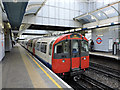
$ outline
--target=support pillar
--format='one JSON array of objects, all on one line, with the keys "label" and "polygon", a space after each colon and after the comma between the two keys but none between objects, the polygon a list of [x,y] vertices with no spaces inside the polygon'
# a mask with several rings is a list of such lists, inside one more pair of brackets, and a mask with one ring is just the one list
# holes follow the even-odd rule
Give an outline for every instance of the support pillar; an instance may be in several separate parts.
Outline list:
[{"label": "support pillar", "polygon": [[12,47],[12,42],[11,37],[10,33],[11,35],[11,30],[9,29],[8,28],[5,32],[5,51],[11,51]]}]

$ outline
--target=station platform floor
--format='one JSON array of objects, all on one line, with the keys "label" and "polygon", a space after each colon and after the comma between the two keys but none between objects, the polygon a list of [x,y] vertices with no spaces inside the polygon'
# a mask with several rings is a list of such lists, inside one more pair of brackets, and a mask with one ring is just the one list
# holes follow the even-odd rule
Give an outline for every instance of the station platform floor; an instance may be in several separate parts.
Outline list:
[{"label": "station platform floor", "polygon": [[6,53],[6,55],[3,60],[2,63],[2,88],[41,88],[58,89],[60,88],[61,90],[64,89],[72,89],[69,85],[62,80],[55,74],[50,70],[34,57],[30,54],[22,47],[18,44],[16,44],[11,51]]},{"label": "station platform floor", "polygon": [[90,55],[93,55],[105,57],[116,59],[118,60],[119,58],[120,60],[119,56],[118,57],[119,54],[118,52],[118,55],[116,55],[111,54],[113,53],[103,52],[97,52],[93,51],[95,52],[89,52]]}]

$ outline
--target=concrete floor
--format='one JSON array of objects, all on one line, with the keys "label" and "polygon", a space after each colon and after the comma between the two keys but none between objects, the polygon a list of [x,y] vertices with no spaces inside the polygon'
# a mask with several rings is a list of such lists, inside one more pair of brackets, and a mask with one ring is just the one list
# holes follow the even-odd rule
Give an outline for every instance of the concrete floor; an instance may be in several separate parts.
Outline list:
[{"label": "concrete floor", "polygon": [[[29,56],[27,51],[24,48],[17,44],[18,45],[15,45],[13,49],[12,48],[11,52],[7,52],[5,57],[2,62],[2,88],[72,88],[68,86],[70,85],[66,85],[66,83],[65,83],[59,78],[55,76],[50,71],[43,66],[45,65],[39,64],[41,63],[37,61],[37,62],[40,66],[42,68],[46,71],[46,73],[36,65],[36,63],[31,59],[33,58]],[[46,74],[47,72],[47,76]]]},{"label": "concrete floor", "polygon": [[120,54],[116,55],[111,54],[113,53],[103,52],[89,52],[89,54],[99,56],[107,57],[115,59],[118,59],[118,55]]},{"label": "concrete floor", "polygon": [[7,52],[5,58],[3,59],[2,66],[2,88],[24,88],[28,87],[29,88],[33,88],[33,86],[27,71],[24,63],[21,56],[17,46],[16,46],[10,51],[12,52]]}]

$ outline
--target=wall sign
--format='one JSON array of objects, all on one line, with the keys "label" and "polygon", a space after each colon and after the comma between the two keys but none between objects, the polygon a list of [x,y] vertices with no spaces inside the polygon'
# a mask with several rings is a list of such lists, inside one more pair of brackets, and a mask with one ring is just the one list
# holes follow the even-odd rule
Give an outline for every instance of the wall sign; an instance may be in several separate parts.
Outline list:
[{"label": "wall sign", "polygon": [[102,40],[99,36],[96,40],[97,44],[101,44],[102,42]]}]

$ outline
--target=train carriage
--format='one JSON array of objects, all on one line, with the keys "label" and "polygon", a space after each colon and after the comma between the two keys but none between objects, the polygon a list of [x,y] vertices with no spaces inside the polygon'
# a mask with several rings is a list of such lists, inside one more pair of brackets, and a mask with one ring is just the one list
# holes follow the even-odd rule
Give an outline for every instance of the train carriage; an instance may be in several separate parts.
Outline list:
[{"label": "train carriage", "polygon": [[88,45],[88,41],[85,37],[80,34],[75,34],[75,33],[73,34],[66,34],[59,36],[44,37],[35,39],[32,39],[28,41],[27,49],[35,55],[40,60],[54,72],[57,74],[63,75],[67,75],[68,74],[72,76],[80,74],[84,72],[89,66],[89,56]]}]

